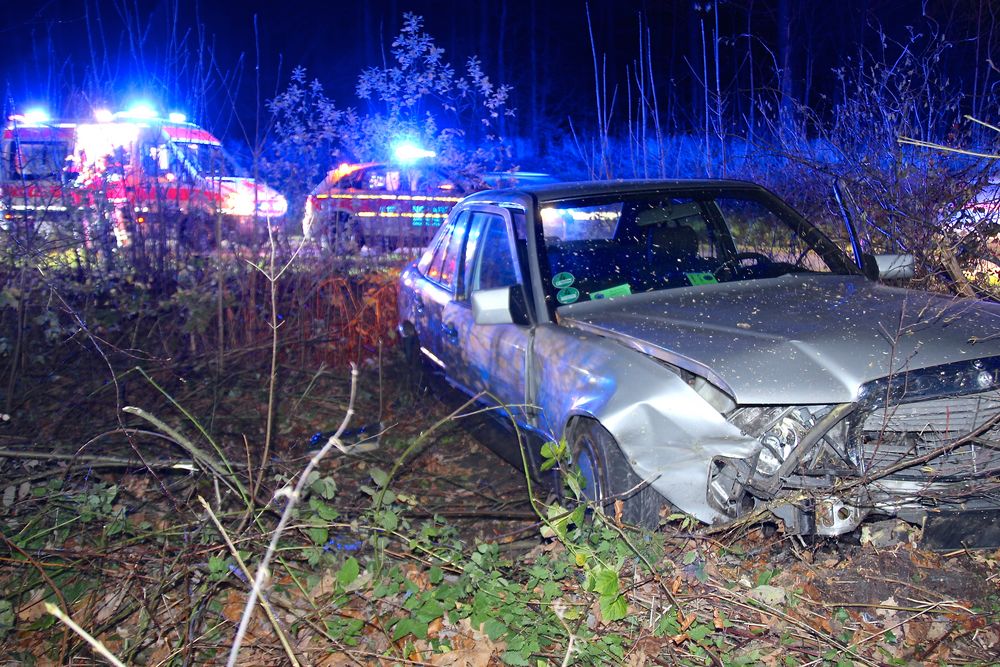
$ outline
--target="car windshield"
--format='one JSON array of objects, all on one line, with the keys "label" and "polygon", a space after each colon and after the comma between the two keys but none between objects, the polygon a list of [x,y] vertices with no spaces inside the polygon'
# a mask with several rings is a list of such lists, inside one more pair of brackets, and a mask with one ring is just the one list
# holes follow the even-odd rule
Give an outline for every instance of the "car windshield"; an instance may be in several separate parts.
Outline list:
[{"label": "car windshield", "polygon": [[203,176],[210,177],[229,177],[242,175],[240,170],[233,161],[223,150],[221,146],[212,144],[189,142],[175,142],[185,160]]},{"label": "car windshield", "polygon": [[847,257],[817,229],[764,191],[722,189],[687,193],[632,194],[544,204],[540,210],[543,240],[540,261],[550,299],[560,306],[580,301],[615,297],[647,291],[695,286],[709,287],[722,283],[770,278],[793,273],[858,273]]}]

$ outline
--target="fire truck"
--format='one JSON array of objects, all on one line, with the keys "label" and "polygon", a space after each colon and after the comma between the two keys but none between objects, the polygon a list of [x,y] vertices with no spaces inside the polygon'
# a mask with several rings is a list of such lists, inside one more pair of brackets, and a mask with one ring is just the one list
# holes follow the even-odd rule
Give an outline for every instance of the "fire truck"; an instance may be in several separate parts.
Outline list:
[{"label": "fire truck", "polygon": [[328,172],[325,178],[307,197],[303,221],[304,235],[341,252],[381,253],[420,248],[427,244],[466,189],[431,166],[411,166],[382,163],[344,164]]},{"label": "fire truck", "polygon": [[155,233],[203,248],[213,243],[216,218],[222,218],[227,234],[244,238],[256,236],[259,229],[286,214],[287,200],[268,186],[243,175],[214,135],[174,113],[163,119],[145,108],[116,113],[99,110],[91,121],[53,121],[38,113],[11,116],[0,140],[0,211],[7,227],[22,223],[42,234],[57,229],[75,229],[89,242],[101,233],[112,234],[118,247]]}]

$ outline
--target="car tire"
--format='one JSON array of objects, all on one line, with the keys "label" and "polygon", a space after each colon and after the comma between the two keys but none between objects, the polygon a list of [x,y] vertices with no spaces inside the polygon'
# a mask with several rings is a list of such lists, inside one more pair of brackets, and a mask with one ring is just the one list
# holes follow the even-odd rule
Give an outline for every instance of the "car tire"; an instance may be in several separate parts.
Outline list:
[{"label": "car tire", "polygon": [[615,516],[615,500],[621,500],[623,504],[621,518],[624,523],[652,530],[658,526],[661,508],[670,507],[668,502],[648,484],[635,474],[614,438],[600,423],[592,419],[578,419],[572,423],[567,432],[567,442],[572,454],[572,461],[584,480],[584,495],[587,500],[601,505],[606,515]]}]

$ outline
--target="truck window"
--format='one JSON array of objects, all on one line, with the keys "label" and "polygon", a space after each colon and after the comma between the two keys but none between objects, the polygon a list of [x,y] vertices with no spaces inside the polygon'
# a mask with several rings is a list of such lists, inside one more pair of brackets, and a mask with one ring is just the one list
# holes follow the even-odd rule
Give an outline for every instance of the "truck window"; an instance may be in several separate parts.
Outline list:
[{"label": "truck window", "polygon": [[29,180],[52,178],[60,178],[65,164],[65,160],[70,151],[67,144],[60,142],[28,142],[22,141],[17,143],[11,142],[4,161],[11,175],[16,178],[23,178]]},{"label": "truck window", "polygon": [[239,176],[238,170],[230,158],[224,152],[221,146],[211,144],[188,142],[175,142],[174,144],[185,161],[193,167],[201,175],[207,177],[220,177]]}]

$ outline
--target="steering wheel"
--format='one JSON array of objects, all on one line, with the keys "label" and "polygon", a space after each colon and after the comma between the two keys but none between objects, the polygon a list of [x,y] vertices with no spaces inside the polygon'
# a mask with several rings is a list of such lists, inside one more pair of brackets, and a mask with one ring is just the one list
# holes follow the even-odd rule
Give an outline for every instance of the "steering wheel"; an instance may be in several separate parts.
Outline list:
[{"label": "steering wheel", "polygon": [[744,261],[748,260],[752,260],[755,265],[772,264],[772,259],[762,253],[751,251],[736,252],[737,253],[712,270],[712,274],[716,276],[721,272],[730,270]]}]

